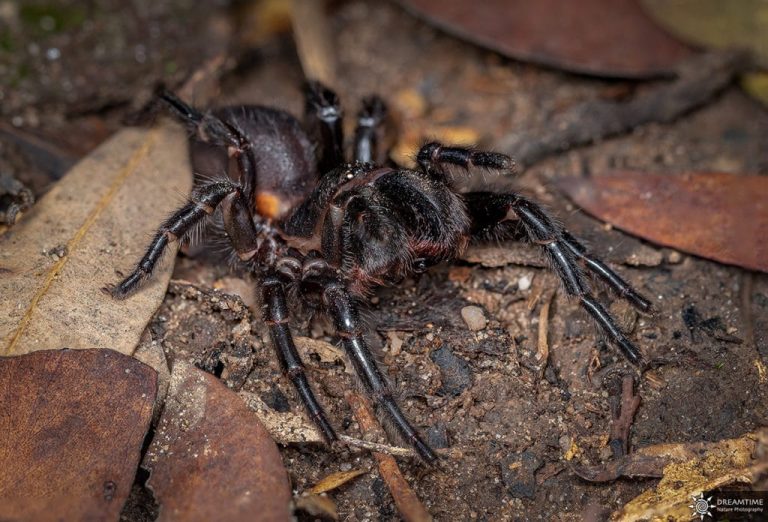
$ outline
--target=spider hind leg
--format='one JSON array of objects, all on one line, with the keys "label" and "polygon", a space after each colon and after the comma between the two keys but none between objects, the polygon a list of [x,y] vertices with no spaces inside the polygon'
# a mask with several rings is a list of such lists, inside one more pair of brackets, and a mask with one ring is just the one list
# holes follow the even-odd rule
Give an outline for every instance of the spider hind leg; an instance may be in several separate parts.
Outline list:
[{"label": "spider hind leg", "polygon": [[638,309],[648,311],[651,307],[650,303],[617,274],[600,261],[589,256],[586,249],[569,233],[538,205],[517,194],[499,194],[487,192],[472,192],[464,195],[468,210],[473,221],[472,229],[476,236],[503,238],[509,238],[515,229],[511,225],[516,221],[520,223],[525,238],[543,248],[568,294],[578,298],[580,303],[610,340],[633,364],[640,364],[642,360],[640,352],[621,330],[612,316],[595,298],[579,262],[583,261],[588,271],[592,273]]}]

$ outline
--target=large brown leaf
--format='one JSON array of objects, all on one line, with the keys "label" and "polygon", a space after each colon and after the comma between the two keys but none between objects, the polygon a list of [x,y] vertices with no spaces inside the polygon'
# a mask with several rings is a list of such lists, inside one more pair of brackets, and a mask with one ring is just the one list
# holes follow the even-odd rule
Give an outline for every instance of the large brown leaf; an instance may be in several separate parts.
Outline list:
[{"label": "large brown leaf", "polygon": [[563,178],[557,184],[580,206],[588,212],[616,227],[653,242],[725,263],[768,272],[768,243],[765,238],[768,227],[768,176],[733,175],[721,173],[692,173],[676,175],[660,175],[641,172],[624,171],[586,178]]},{"label": "large brown leaf", "polygon": [[291,495],[290,485],[278,449],[267,431],[238,395],[214,377],[188,364],[179,361],[174,365],[166,405],[155,436],[142,465],[152,473],[148,483],[160,505],[159,521],[285,521],[289,520]]},{"label": "large brown leaf", "polygon": [[117,520],[133,483],[143,441],[149,426],[157,384],[155,371],[134,359],[110,349],[41,351],[13,358],[0,357],[0,441],[0,520]]},{"label": "large brown leaf", "polygon": [[179,202],[192,186],[184,132],[176,126],[161,126],[151,130],[127,129],[121,131],[80,162],[11,230],[0,239],[0,349],[0,356],[61,347],[80,348],[108,346],[127,355],[133,351],[148,320],[161,301],[170,274],[171,262],[162,263],[144,290],[126,301],[117,301],[103,294],[100,288],[119,279],[116,270],[128,271],[141,256],[155,227]]},{"label": "large brown leaf", "polygon": [[691,51],[656,26],[642,11],[635,0],[493,0],[481,2],[469,2],[462,0],[400,0],[403,5],[434,24],[470,41],[514,58],[530,61],[582,73],[632,78],[671,74],[679,61],[691,55]]}]

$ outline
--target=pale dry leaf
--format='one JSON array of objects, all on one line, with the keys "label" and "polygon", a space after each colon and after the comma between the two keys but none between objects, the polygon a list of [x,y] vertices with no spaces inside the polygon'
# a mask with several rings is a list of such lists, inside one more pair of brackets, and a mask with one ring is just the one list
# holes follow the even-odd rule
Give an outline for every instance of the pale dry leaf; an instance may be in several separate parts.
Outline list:
[{"label": "pale dry leaf", "polygon": [[313,353],[317,355],[322,363],[326,363],[345,362],[345,357],[344,352],[332,344],[322,340],[318,340],[303,336],[296,336],[295,343],[299,352],[306,361],[308,354]]},{"label": "pale dry leaf", "polygon": [[367,472],[361,469],[354,469],[347,471],[340,471],[332,473],[326,476],[310,489],[310,493],[317,495],[324,493],[337,488],[351,480]]},{"label": "pale dry leaf", "polygon": [[20,354],[50,348],[88,348],[106,346],[127,354],[132,353],[147,322],[161,301],[170,275],[175,245],[141,292],[125,301],[117,301],[101,292],[101,288],[120,279],[117,269],[126,274],[141,256],[158,224],[178,205],[191,188],[191,174],[187,159],[185,132],[170,124],[151,129],[123,129],[81,161],[11,230],[0,239],[0,346],[0,355]]}]

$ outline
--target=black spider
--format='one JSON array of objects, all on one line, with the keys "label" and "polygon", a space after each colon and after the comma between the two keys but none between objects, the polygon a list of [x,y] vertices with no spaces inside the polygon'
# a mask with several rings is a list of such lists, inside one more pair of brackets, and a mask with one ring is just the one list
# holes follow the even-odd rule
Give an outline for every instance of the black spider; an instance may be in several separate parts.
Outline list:
[{"label": "black spider", "polygon": [[282,366],[295,386],[311,418],[329,442],[337,438],[309,384],[290,332],[286,288],[296,288],[299,298],[329,313],[343,346],[368,393],[425,461],[434,462],[437,456],[402,414],[366,343],[356,301],[376,286],[396,283],[409,274],[421,272],[438,262],[456,257],[472,238],[524,239],[542,246],[568,293],[577,298],[610,340],[634,363],[640,363],[640,354],[592,294],[581,264],[640,310],[648,311],[651,304],[606,265],[588,255],[585,248],[537,204],[516,193],[458,192],[444,170],[451,164],[465,168],[510,169],[513,161],[506,155],[432,143],[425,144],[417,154],[418,171],[402,168],[378,157],[386,116],[385,104],[376,96],[366,99],[358,116],[354,142],[354,163],[344,163],[342,113],[336,94],[315,81],[307,85],[304,127],[287,112],[259,106],[227,107],[203,114],[167,92],[160,95],[191,132],[191,157],[198,179],[188,203],[175,212],[161,226],[135,270],[109,292],[116,298],[126,298],[148,277],[170,242],[189,239],[196,227],[217,210],[234,252],[260,280],[265,319]]}]

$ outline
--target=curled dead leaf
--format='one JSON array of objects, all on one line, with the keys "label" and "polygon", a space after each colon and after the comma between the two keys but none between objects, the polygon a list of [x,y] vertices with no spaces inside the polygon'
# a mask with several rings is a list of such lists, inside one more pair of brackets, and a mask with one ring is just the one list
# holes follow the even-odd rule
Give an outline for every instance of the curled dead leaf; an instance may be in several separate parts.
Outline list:
[{"label": "curled dead leaf", "polygon": [[460,0],[400,0],[404,6],[435,25],[472,42],[514,58],[527,60],[576,72],[621,77],[644,77],[670,73],[678,61],[690,55],[691,51],[655,25],[642,11],[635,0],[584,0],[577,2],[566,0],[493,0],[477,4]]},{"label": "curled dead leaf", "polygon": [[318,495],[337,488],[349,481],[367,472],[361,469],[355,469],[357,470],[341,471],[332,473],[323,478],[314,486],[309,490],[313,494]]}]

